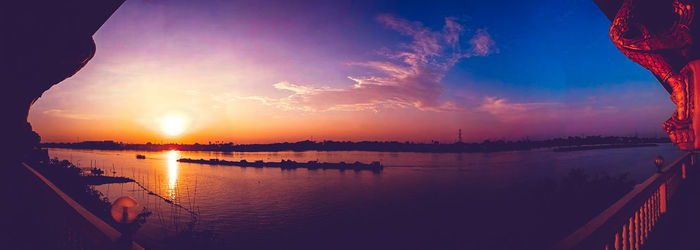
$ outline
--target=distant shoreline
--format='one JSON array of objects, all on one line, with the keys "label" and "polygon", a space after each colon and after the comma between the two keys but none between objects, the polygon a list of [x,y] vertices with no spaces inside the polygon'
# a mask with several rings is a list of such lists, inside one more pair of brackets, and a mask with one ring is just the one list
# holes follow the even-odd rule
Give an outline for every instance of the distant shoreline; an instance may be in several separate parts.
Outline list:
[{"label": "distant shoreline", "polygon": [[264,144],[235,144],[231,143],[217,144],[130,144],[112,141],[88,141],[76,143],[41,143],[42,148],[57,148],[107,150],[161,151],[173,150],[186,151],[237,152],[274,152],[291,151],[295,152],[312,151],[352,151],[385,152],[441,153],[480,153],[514,151],[524,151],[551,148],[558,152],[598,149],[654,146],[658,143],[671,143],[668,138],[611,137],[593,136],[587,137],[572,137],[543,140],[495,141],[488,140],[478,143],[464,143],[460,142],[447,144],[437,142],[429,143],[398,142],[394,141],[384,142],[371,141],[353,142],[325,141],[321,142],[307,141]]}]

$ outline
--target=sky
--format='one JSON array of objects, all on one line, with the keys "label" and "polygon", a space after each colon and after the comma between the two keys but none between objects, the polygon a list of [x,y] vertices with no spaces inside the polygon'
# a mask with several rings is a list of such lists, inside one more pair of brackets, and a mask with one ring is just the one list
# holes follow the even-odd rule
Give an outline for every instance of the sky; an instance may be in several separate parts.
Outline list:
[{"label": "sky", "polygon": [[199,143],[222,141],[238,143],[260,143],[307,140],[390,140],[424,142],[455,142],[461,128],[463,141],[535,139],[585,135],[662,136],[661,123],[673,114],[674,106],[666,92],[650,73],[628,59],[613,46],[607,34],[610,22],[591,0],[451,1],[187,1],[130,0],[124,3],[94,36],[97,47],[96,55],[80,72],[47,91],[31,108],[29,120],[44,142],[71,142],[89,140],[113,140],[134,143],[154,142]]}]

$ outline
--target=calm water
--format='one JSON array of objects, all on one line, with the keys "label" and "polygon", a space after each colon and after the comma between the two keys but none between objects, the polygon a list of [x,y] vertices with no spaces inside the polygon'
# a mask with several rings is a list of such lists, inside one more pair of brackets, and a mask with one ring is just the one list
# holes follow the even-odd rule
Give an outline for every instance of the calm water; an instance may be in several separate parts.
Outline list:
[{"label": "calm water", "polygon": [[[651,161],[657,155],[663,155],[669,162],[682,154],[673,145],[665,144],[658,147],[599,150],[559,153],[543,150],[537,151],[461,154],[350,152],[265,152],[243,153],[191,152],[166,151],[153,152],[50,149],[51,157],[70,160],[82,167],[90,167],[91,161],[111,175],[132,177],[153,192],[173,201],[181,207],[172,206],[156,196],[149,195],[133,183],[100,185],[96,187],[111,200],[128,194],[153,213],[134,238],[143,245],[154,248],[167,248],[168,239],[195,220],[188,210],[199,214],[193,229],[213,232],[217,246],[265,249],[274,248],[349,249],[364,248],[414,248],[419,249],[432,248],[487,249],[502,246],[498,241],[519,241],[518,231],[537,230],[536,225],[520,225],[507,216],[528,216],[519,203],[504,203],[495,190],[507,190],[515,183],[525,183],[546,178],[560,179],[574,168],[582,168],[588,173],[605,172],[611,174],[629,173],[631,178],[638,181],[646,178],[656,170]],[[273,168],[246,168],[179,163],[175,160],[182,157],[210,159],[279,161],[283,159],[328,162],[381,161],[386,167],[381,173],[331,170],[284,170]],[[136,154],[146,154],[146,160],[135,159]]]}]

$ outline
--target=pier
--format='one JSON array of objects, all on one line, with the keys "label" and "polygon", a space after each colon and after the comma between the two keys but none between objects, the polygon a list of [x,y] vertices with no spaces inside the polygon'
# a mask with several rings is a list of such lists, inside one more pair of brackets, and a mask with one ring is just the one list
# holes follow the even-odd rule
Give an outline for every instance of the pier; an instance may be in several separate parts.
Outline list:
[{"label": "pier", "polygon": [[359,162],[349,163],[342,162],[338,163],[320,163],[316,161],[309,161],[305,163],[288,160],[283,160],[280,162],[270,162],[258,161],[250,162],[245,160],[237,161],[230,161],[215,159],[211,159],[207,160],[203,159],[198,159],[183,158],[176,160],[179,162],[212,165],[235,166],[241,167],[268,168],[294,169],[301,168],[305,168],[310,170],[321,169],[337,169],[342,171],[347,170],[356,170],[354,171],[369,170],[375,172],[379,172],[383,170],[383,166],[380,162],[376,161],[368,164]]}]

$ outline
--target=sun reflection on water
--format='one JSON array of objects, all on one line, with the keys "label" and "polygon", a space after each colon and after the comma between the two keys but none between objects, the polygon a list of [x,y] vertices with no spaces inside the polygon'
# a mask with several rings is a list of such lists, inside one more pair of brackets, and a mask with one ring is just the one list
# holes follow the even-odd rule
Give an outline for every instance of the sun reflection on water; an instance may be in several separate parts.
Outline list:
[{"label": "sun reflection on water", "polygon": [[179,163],[177,160],[181,157],[180,151],[173,150],[166,152],[168,174],[168,195],[169,199],[174,200],[176,197],[176,186],[178,177]]}]

